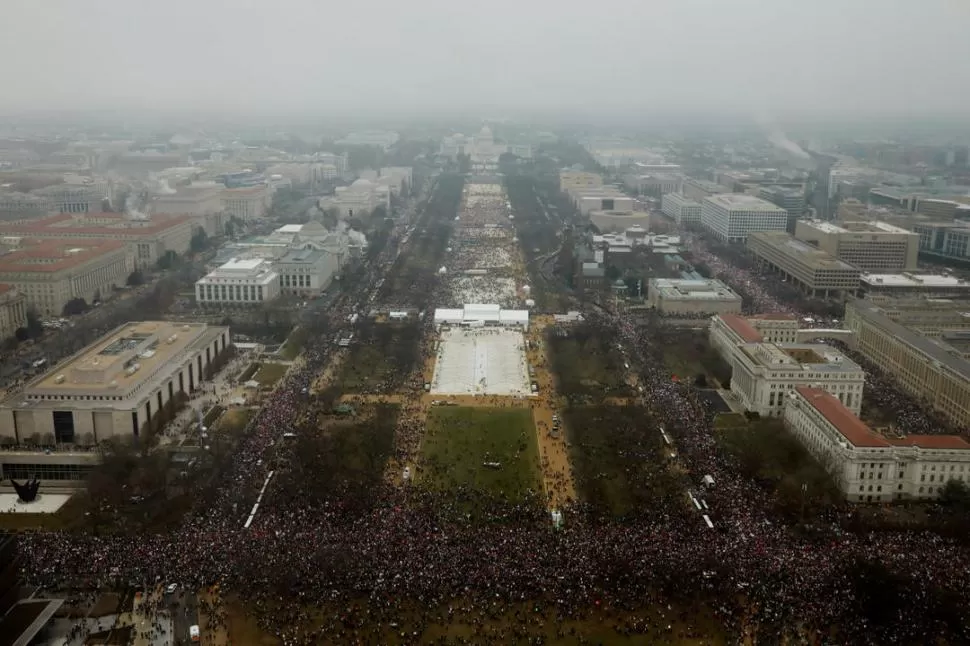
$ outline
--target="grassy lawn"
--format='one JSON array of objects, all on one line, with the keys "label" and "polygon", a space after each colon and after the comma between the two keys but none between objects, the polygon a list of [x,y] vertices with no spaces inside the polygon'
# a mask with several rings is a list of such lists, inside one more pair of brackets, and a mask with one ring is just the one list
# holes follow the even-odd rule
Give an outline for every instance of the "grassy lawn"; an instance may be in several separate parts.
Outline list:
[{"label": "grassy lawn", "polygon": [[351,348],[351,354],[344,363],[337,383],[344,392],[358,393],[381,392],[396,389],[402,382],[418,359],[420,329],[415,322],[395,323],[376,323],[368,321],[358,326],[358,343]]},{"label": "grassy lawn", "polygon": [[[428,485],[439,490],[469,489],[493,498],[503,498],[513,502],[518,502],[541,490],[538,450],[531,410],[463,407],[435,407],[430,412],[423,448],[423,466]],[[485,462],[500,463],[501,467],[493,468],[484,466]]]},{"label": "grassy lawn", "polygon": [[630,394],[629,388],[624,382],[624,361],[613,339],[606,337],[590,326],[580,325],[567,328],[552,328],[548,334],[547,341],[552,354],[552,366],[557,382],[557,391],[575,401],[585,401],[612,396],[625,396]]},{"label": "grassy lawn", "polygon": [[672,328],[662,328],[653,332],[658,338],[657,347],[663,348],[663,360],[665,367],[682,381],[694,381],[702,374],[707,384],[699,383],[700,387],[715,387],[719,384],[726,389],[730,386],[730,368],[709,344],[707,333],[695,330]]},{"label": "grassy lawn", "polygon": [[218,421],[217,430],[223,432],[233,434],[240,432],[244,429],[254,414],[254,410],[247,408],[236,408],[226,411]]},{"label": "grassy lawn", "polygon": [[748,422],[747,418],[743,414],[737,413],[722,413],[717,415],[714,421],[714,429],[726,429],[747,426]]},{"label": "grassy lawn", "polygon": [[260,383],[261,386],[273,386],[281,379],[286,372],[289,366],[283,364],[273,363],[263,363],[257,371],[253,378]]},{"label": "grassy lawn", "polygon": [[279,355],[286,360],[294,360],[299,354],[305,344],[309,334],[308,330],[301,327],[297,327],[290,334],[280,350]]},{"label": "grassy lawn", "polygon": [[615,517],[633,517],[658,514],[683,495],[681,484],[668,468],[662,438],[655,424],[642,408],[631,406],[583,406],[567,408],[564,414],[570,445],[570,459],[572,463],[579,495],[603,515]]}]

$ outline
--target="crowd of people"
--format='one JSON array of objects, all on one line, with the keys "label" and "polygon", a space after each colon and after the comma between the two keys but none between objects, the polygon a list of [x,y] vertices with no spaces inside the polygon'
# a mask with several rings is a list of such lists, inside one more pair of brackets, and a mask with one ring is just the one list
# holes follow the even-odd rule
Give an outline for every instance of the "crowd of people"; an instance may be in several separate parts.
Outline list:
[{"label": "crowd of people", "polygon": [[[49,587],[106,585],[112,582],[174,581],[197,588],[217,583],[246,600],[262,627],[289,644],[378,640],[391,633],[408,642],[429,637],[433,627],[458,622],[468,628],[455,642],[506,644],[529,633],[563,637],[570,621],[595,616],[622,635],[649,635],[651,644],[700,634],[692,608],[702,606],[739,639],[749,625],[758,625],[759,636],[770,644],[797,625],[812,639],[834,638],[838,643],[924,643],[928,635],[970,640],[966,619],[950,615],[941,595],[958,607],[967,607],[966,572],[970,571],[970,551],[955,542],[924,531],[857,534],[839,530],[839,511],[819,521],[816,533],[798,533],[772,517],[766,493],[755,483],[741,478],[727,457],[716,451],[708,412],[690,384],[675,383],[661,366],[648,359],[655,340],[649,329],[603,311],[586,313],[588,321],[618,339],[643,388],[641,401],[675,441],[679,458],[694,479],[710,474],[715,484],[705,494],[714,530],[688,505],[672,506],[615,522],[594,521],[579,504],[567,509],[565,527],[554,531],[541,499],[514,504],[492,499],[475,500],[480,519],[465,515],[470,490],[447,496],[420,488],[385,486],[365,504],[350,506],[340,499],[309,505],[270,487],[250,527],[242,527],[272,467],[277,444],[301,417],[312,381],[328,362],[333,348],[320,338],[308,343],[303,363],[294,366],[255,419],[225,471],[218,492],[189,517],[178,533],[134,537],[35,533],[24,537],[29,582]],[[877,563],[906,578],[907,613],[878,625],[869,614],[856,574],[863,563]],[[405,425],[396,457],[409,461],[422,428]],[[753,282],[748,287],[758,309],[785,311]],[[347,297],[338,301],[331,319],[344,322],[355,308]],[[665,605],[676,600],[661,617],[636,611]],[[414,381],[406,408],[416,406],[420,383]],[[643,441],[659,441],[659,429],[646,428]],[[704,260],[715,268],[718,258]]]}]

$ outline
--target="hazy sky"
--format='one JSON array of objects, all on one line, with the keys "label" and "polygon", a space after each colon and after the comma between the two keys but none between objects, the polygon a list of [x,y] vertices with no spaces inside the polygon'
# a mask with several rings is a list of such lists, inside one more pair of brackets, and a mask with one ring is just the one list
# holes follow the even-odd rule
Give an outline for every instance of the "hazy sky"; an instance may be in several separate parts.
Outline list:
[{"label": "hazy sky", "polygon": [[524,110],[695,111],[791,112],[956,111],[966,107],[970,94],[970,0],[562,0],[497,0],[474,2],[447,0],[258,0],[1,0],[0,13],[0,109],[134,108],[304,112],[458,109],[488,112]]}]

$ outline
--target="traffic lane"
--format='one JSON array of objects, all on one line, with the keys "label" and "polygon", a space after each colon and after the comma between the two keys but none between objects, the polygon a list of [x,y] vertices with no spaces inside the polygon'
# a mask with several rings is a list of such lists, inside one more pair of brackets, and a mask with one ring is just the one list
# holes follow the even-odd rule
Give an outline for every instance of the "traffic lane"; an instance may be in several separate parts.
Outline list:
[{"label": "traffic lane", "polygon": [[198,601],[196,592],[179,588],[177,592],[168,596],[168,605],[173,621],[175,643],[189,644],[189,628],[193,625],[198,625]]}]

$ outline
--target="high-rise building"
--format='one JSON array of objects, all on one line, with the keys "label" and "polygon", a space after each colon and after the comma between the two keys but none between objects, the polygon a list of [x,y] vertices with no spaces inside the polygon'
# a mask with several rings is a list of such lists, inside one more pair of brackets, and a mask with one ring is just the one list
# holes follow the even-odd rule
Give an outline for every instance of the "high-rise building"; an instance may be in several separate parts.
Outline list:
[{"label": "high-rise building", "polygon": [[705,198],[702,203],[701,218],[701,225],[723,242],[744,242],[750,233],[762,231],[785,231],[788,223],[788,214],[784,209],[764,200],[749,195],[739,194],[722,194]]},{"label": "high-rise building", "polygon": [[683,193],[689,199],[700,201],[707,197],[730,192],[730,190],[722,185],[712,181],[692,178],[686,178],[683,183]]},{"label": "high-rise building", "polygon": [[673,219],[679,225],[683,227],[688,227],[701,224],[701,204],[688,198],[683,193],[668,193],[662,196],[662,203],[661,211]]},{"label": "high-rise building", "polygon": [[916,268],[919,249],[919,236],[915,233],[880,221],[835,223],[816,220],[803,220],[796,223],[795,237],[829,253],[833,256],[866,272],[889,272],[905,271]]},{"label": "high-rise building", "polygon": [[756,258],[761,268],[775,271],[801,288],[810,296],[843,296],[855,294],[859,289],[861,270],[836,258],[827,252],[796,239],[784,231],[755,232],[747,238],[747,248]]},{"label": "high-rise building", "polygon": [[806,202],[804,191],[796,189],[779,186],[766,186],[759,189],[759,197],[776,205],[786,210],[790,217],[799,217],[805,212]]}]

